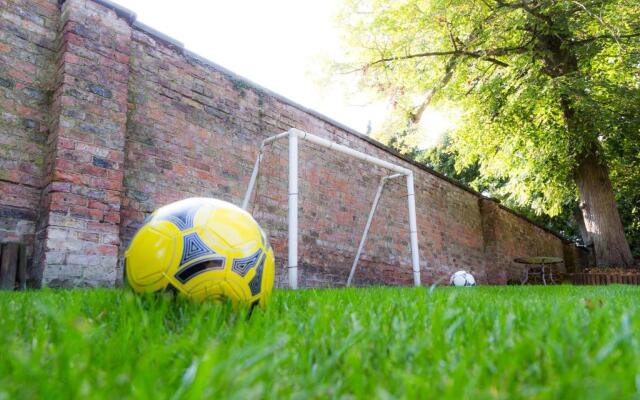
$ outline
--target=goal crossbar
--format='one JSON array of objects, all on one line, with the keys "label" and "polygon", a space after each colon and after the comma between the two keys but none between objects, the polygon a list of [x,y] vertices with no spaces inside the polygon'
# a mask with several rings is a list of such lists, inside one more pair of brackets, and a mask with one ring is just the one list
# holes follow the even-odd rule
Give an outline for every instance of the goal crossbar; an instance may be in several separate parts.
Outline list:
[{"label": "goal crossbar", "polygon": [[350,286],[359,259],[376,209],[385,184],[388,180],[404,176],[407,184],[407,202],[409,214],[409,227],[414,285],[419,287],[420,283],[419,250],[418,245],[413,171],[400,166],[334,142],[300,130],[293,128],[276,135],[272,136],[262,141],[254,166],[248,187],[241,207],[247,210],[251,198],[255,187],[264,150],[266,146],[282,138],[288,138],[289,149],[288,192],[288,268],[289,286],[293,289],[297,289],[298,283],[298,139],[305,140],[325,148],[351,156],[355,158],[387,169],[396,173],[382,178],[363,233],[347,282]]}]

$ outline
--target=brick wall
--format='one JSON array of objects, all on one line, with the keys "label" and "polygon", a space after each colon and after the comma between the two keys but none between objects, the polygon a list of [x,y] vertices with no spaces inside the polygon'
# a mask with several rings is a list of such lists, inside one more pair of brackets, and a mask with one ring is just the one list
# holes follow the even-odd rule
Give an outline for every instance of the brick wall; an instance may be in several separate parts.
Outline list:
[{"label": "brick wall", "polygon": [[[484,283],[505,283],[515,272],[512,257],[532,255],[562,255],[567,252],[560,238],[473,192],[405,160],[383,146],[320,115],[241,78],[183,49],[181,44],[135,21],[133,13],[105,1],[68,0],[59,7],[54,1],[44,2],[38,14],[50,13],[32,28],[34,11],[23,9],[40,3],[1,0],[0,55],[9,67],[0,67],[0,106],[10,114],[0,127],[2,174],[0,241],[20,239],[33,244],[36,232],[33,280],[53,286],[112,285],[122,279],[120,256],[146,215],[163,204],[190,196],[212,196],[240,204],[261,139],[295,127],[412,169],[415,174],[416,196],[423,282],[433,282],[460,268],[470,270]],[[303,143],[300,150],[300,273],[302,286],[331,286],[344,284],[378,183],[385,171]],[[408,284],[412,283],[404,181],[390,182],[383,196],[355,280],[355,284]],[[286,230],[287,178],[286,143],[279,143],[267,149],[252,212],[268,232],[278,258],[277,283],[286,283]],[[20,41],[15,27],[35,30]],[[22,53],[19,44],[39,52],[36,58]],[[25,89],[28,85],[44,95],[33,99]],[[38,61],[27,70],[22,63]]]},{"label": "brick wall", "polygon": [[50,119],[49,104],[54,85],[57,30],[59,18],[59,9],[55,0],[0,0],[0,242],[21,242],[29,244],[29,257],[32,257],[41,192],[45,179],[45,158]]},{"label": "brick wall", "polygon": [[44,184],[42,195],[42,209],[48,211],[40,217],[38,236],[38,265],[37,276],[46,284],[54,286],[69,286],[82,285],[88,282],[105,287],[115,282],[119,242],[120,207],[123,187],[123,167],[128,88],[129,60],[131,29],[128,21],[120,17],[112,10],[92,1],[69,0],[62,5],[58,31],[58,54],[56,66],[56,87],[51,104],[51,129],[49,133],[46,172],[48,179]]},{"label": "brick wall", "polygon": [[511,262],[514,258],[519,257],[538,256],[542,254],[565,258],[567,267],[573,267],[575,259],[565,257],[565,248],[567,244],[560,240],[549,240],[547,232],[532,224],[523,224],[521,218],[500,207],[493,200],[481,199],[480,206],[485,221],[484,225],[486,264],[486,271],[489,281],[499,283],[507,281],[520,281],[522,277],[522,266]]}]

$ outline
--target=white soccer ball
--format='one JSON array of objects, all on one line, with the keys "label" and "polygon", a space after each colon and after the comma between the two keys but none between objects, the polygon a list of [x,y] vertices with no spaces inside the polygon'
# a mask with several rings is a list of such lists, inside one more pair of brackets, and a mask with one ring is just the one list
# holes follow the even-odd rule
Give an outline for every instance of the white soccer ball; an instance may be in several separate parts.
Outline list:
[{"label": "white soccer ball", "polygon": [[458,271],[451,275],[450,282],[450,286],[475,286],[476,284],[475,278],[471,274],[466,271]]}]

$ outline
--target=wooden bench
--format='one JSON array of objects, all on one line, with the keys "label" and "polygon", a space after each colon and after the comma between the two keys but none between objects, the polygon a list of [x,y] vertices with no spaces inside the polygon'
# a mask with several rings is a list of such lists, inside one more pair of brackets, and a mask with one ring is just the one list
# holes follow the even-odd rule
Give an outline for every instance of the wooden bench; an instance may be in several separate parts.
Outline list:
[{"label": "wooden bench", "polygon": [[22,290],[26,289],[27,273],[27,256],[26,245],[18,243],[2,243],[0,246],[0,290]]}]

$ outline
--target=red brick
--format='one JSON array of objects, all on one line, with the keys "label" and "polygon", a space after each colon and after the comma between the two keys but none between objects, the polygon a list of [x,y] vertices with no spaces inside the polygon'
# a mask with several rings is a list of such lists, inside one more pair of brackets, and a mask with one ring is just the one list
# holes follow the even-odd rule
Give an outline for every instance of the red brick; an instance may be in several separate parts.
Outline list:
[{"label": "red brick", "polygon": [[120,213],[110,212],[109,213],[105,213],[104,216],[103,220],[106,222],[109,222],[115,224],[119,224],[120,222]]},{"label": "red brick", "polygon": [[78,232],[77,235],[78,239],[85,241],[94,242],[98,242],[100,237],[99,234],[95,233],[83,232]]}]

